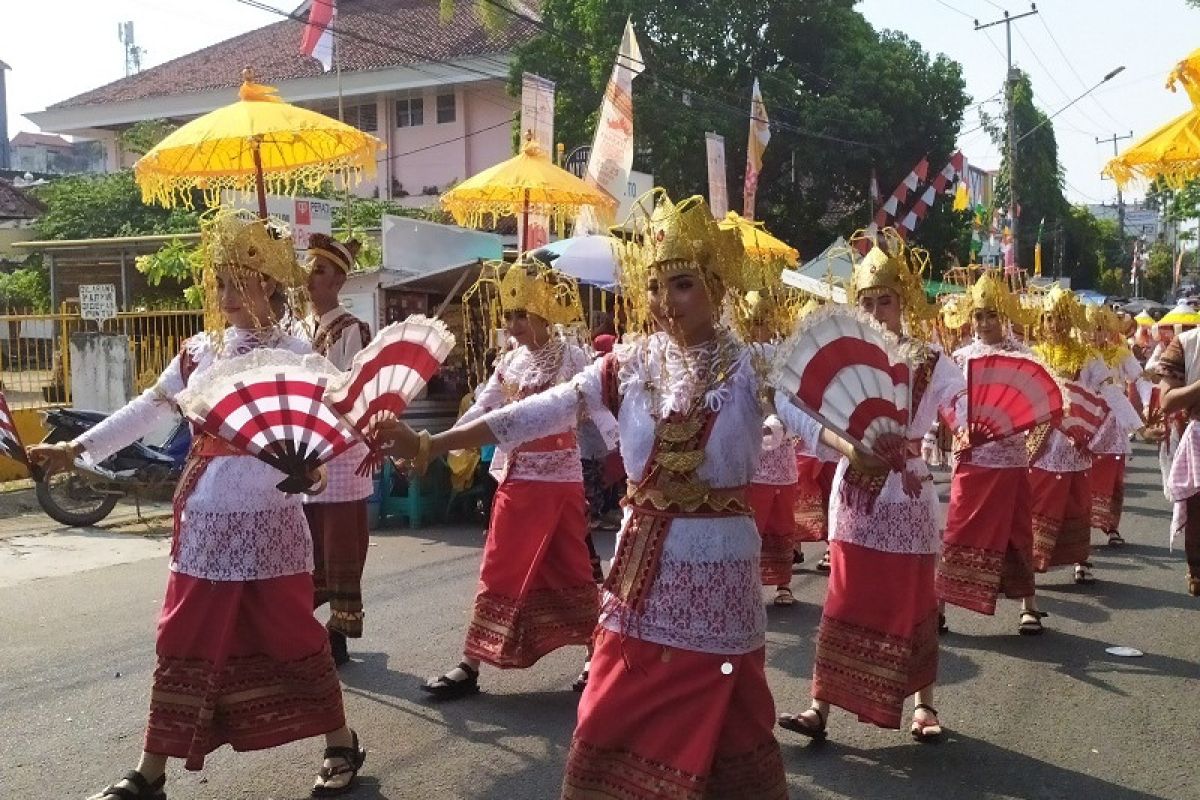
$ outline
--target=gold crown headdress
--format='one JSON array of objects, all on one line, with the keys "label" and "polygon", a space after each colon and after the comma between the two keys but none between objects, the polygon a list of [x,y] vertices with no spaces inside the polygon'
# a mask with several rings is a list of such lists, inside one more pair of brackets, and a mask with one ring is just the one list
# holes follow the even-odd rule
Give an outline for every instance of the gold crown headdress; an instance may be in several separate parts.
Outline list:
[{"label": "gold crown headdress", "polygon": [[1054,286],[1042,297],[1041,312],[1044,328],[1050,320],[1058,320],[1067,324],[1063,327],[1076,328],[1081,328],[1087,323],[1084,309],[1078,298],[1071,290],[1058,286]]},{"label": "gold crown headdress", "polygon": [[1010,288],[1007,280],[999,270],[989,270],[983,272],[965,294],[960,296],[952,306],[948,304],[942,313],[946,325],[953,328],[961,328],[970,322],[974,310],[989,309],[998,312],[1005,321],[1020,325],[1034,324],[1037,316],[1029,313],[1022,307],[1020,299]]},{"label": "gold crown headdress", "polygon": [[478,378],[485,379],[484,356],[487,349],[495,343],[491,338],[494,331],[504,327],[503,315],[507,312],[522,311],[539,316],[552,325],[569,325],[582,322],[584,317],[577,283],[574,278],[526,255],[524,259],[512,264],[501,261],[485,261],[479,279],[462,294],[464,324],[465,352],[469,370]]},{"label": "gold crown headdress", "polygon": [[740,296],[744,287],[741,265],[744,251],[737,231],[720,229],[703,197],[696,195],[674,204],[663,189],[657,188],[637,200],[625,228],[614,228],[612,234],[623,241],[618,249],[620,271],[619,280],[627,317],[634,327],[650,328],[646,293],[651,277],[662,281],[683,273],[696,273],[702,280],[717,312],[728,296]]},{"label": "gold crown headdress", "polygon": [[856,261],[851,278],[848,295],[851,303],[856,303],[859,296],[867,292],[887,290],[894,292],[901,300],[910,335],[924,335],[923,325],[936,317],[937,310],[926,298],[923,279],[930,272],[930,259],[927,251],[922,248],[908,246],[898,232],[891,228],[885,228],[874,237],[866,230],[857,231],[850,239],[852,259],[859,251],[858,247],[863,243],[870,245],[867,254]]},{"label": "gold crown headdress", "polygon": [[[276,219],[262,220],[249,211],[219,208],[200,217],[201,241],[199,250],[197,282],[202,288],[205,329],[214,334],[224,329],[225,321],[220,309],[217,285],[218,273],[232,280],[241,281],[251,277],[265,277],[275,279],[283,290],[297,290],[305,284],[308,272],[297,260],[290,231],[286,224]],[[270,320],[260,320],[259,324],[267,324]]]}]

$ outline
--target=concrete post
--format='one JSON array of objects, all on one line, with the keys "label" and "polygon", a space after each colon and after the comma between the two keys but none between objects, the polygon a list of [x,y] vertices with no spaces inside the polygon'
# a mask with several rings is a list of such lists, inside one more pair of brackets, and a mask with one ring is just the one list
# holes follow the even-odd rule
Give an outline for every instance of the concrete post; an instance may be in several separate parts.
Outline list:
[{"label": "concrete post", "polygon": [[134,395],[133,363],[127,335],[93,332],[77,332],[70,335],[70,360],[72,404],[75,408],[111,413],[125,405]]}]

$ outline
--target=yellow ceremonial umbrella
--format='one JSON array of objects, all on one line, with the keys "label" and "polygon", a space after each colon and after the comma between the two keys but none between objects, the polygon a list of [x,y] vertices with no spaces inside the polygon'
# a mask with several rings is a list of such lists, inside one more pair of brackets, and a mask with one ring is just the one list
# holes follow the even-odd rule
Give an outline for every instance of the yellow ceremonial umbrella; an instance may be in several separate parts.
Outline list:
[{"label": "yellow ceremonial umbrella", "polygon": [[1139,177],[1149,182],[1161,177],[1170,187],[1179,188],[1189,179],[1200,176],[1200,48],[1178,64],[1168,77],[1167,88],[1174,92],[1178,83],[1184,85],[1192,104],[1191,109],[1132,145],[1105,166],[1103,173],[1113,178],[1122,186]]},{"label": "yellow ceremonial umbrella", "polygon": [[1155,324],[1155,320],[1144,310],[1137,314],[1134,318],[1135,321],[1139,327],[1150,327]]},{"label": "yellow ceremonial umbrella", "polygon": [[173,132],[136,162],[133,169],[145,203],[157,201],[164,206],[190,205],[190,189],[202,189],[210,205],[217,204],[221,190],[257,191],[260,216],[266,218],[266,191],[288,195],[300,187],[315,190],[330,177],[339,176],[348,184],[375,173],[377,155],[384,146],[376,137],[319,113],[282,102],[274,88],[254,83],[252,71],[246,68],[239,92],[239,101],[199,117]]},{"label": "yellow ceremonial umbrella", "polygon": [[747,255],[762,260],[781,260],[789,266],[796,266],[799,261],[799,254],[797,250],[766,231],[763,223],[745,218],[731,210],[718,224],[722,230],[737,230]]},{"label": "yellow ceremonial umbrella", "polygon": [[[569,172],[554,165],[536,142],[531,139],[524,144],[521,153],[469,178],[442,196],[441,203],[460,226],[479,228],[502,217],[519,215],[522,219],[522,237],[528,229],[529,214],[546,215],[553,220],[558,230],[563,230],[567,215],[586,207],[591,208],[606,220],[611,221],[617,204],[615,199]],[[519,249],[525,250],[523,239]]]}]

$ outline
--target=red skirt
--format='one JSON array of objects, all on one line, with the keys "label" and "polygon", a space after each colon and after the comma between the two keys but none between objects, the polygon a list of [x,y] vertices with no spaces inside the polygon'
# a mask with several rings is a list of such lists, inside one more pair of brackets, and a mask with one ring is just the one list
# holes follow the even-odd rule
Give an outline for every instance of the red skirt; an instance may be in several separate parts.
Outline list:
[{"label": "red skirt", "polygon": [[562,800],[658,800],[701,800],[705,798],[753,798],[757,800],[787,800],[787,784],[779,747],[774,736],[774,704],[765,676],[765,647],[743,655],[728,656],[671,648],[602,630],[597,635],[588,685],[579,703],[578,721],[570,748],[562,792]]},{"label": "red skirt", "polygon": [[1034,595],[1033,538],[1030,479],[1027,468],[992,468],[959,462],[952,479],[942,555],[936,574],[936,588],[939,599],[984,614],[994,614],[998,593],[1014,599]]},{"label": "red skirt", "polygon": [[314,609],[329,602],[331,615],[327,627],[351,638],[362,637],[363,613],[361,581],[369,546],[369,531],[366,499],[357,501],[305,504],[304,509],[312,536],[314,557]]},{"label": "red skirt", "polygon": [[936,555],[891,553],[837,540],[831,542],[831,569],[827,595],[818,634],[814,662],[813,697],[856,714],[861,721],[896,730],[900,727],[903,703],[907,697],[935,682],[938,656],[937,622],[938,608],[934,585]]},{"label": "red skirt", "polygon": [[586,542],[587,529],[586,506],[582,484],[506,479],[496,491],[473,612],[466,639],[465,654],[499,668],[526,668],[554,650],[567,645],[588,645],[599,616],[599,599]]},{"label": "red skirt", "polygon": [[1060,473],[1033,468],[1029,471],[1033,498],[1034,565],[1036,571],[1045,572],[1049,567],[1087,562],[1090,556],[1090,510],[1091,496],[1089,470]]},{"label": "red skirt", "polygon": [[157,632],[157,659],[144,749],[150,753],[185,759],[185,769],[200,770],[206,755],[227,742],[237,751],[259,750],[335,731],[345,725],[341,688],[325,629],[312,614],[312,575],[303,574],[246,582],[212,581],[171,572]]},{"label": "red skirt", "polygon": [[1125,487],[1126,456],[1119,454],[1095,454],[1093,457],[1090,481],[1091,497],[1091,511],[1090,526],[1105,532],[1118,531],[1123,510]]},{"label": "red skirt", "polygon": [[800,455],[797,459],[799,478],[797,486],[797,498],[794,515],[797,529],[797,541],[802,542],[824,541],[828,539],[828,511],[834,475],[838,464]]},{"label": "red skirt", "polygon": [[796,527],[794,514],[797,492],[796,485],[772,485],[752,483],[747,489],[746,498],[753,511],[757,528],[762,541],[761,554],[761,583],[767,586],[785,586],[790,584],[792,573],[793,549],[795,545]]}]

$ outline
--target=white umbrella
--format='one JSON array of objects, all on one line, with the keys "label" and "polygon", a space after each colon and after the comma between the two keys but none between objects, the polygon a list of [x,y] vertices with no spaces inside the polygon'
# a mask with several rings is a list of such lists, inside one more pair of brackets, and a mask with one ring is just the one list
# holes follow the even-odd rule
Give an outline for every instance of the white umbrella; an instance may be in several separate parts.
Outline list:
[{"label": "white umbrella", "polygon": [[609,287],[616,283],[617,257],[615,248],[616,240],[611,237],[602,235],[589,235],[562,239],[551,243],[534,252],[534,257],[552,264],[557,269],[576,278],[581,282],[602,287]]}]

